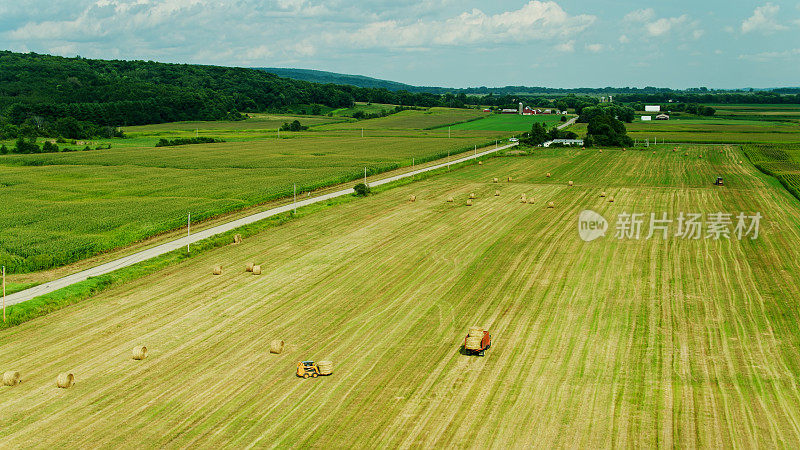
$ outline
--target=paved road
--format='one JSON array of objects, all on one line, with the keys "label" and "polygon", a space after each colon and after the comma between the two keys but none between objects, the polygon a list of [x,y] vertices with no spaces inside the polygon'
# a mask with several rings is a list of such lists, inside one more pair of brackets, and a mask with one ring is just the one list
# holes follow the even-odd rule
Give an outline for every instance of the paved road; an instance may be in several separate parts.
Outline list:
[{"label": "paved road", "polygon": [[[185,248],[189,244],[194,243],[279,214],[291,211],[296,207],[301,207],[354,193],[354,189],[350,188],[299,201],[286,205],[274,208],[200,231],[190,236],[174,240],[97,266],[86,270],[6,296],[6,305],[18,304],[85,280],[90,277],[100,276],[156,257],[181,248]],[[370,186],[379,186],[416,175],[474,159],[518,145],[517,142],[507,145],[478,152],[472,155],[379,180],[370,182]]]},{"label": "paved road", "polygon": [[562,129],[567,127],[573,124],[577,121],[578,117],[577,116],[572,118],[566,122],[557,126],[558,129]]}]

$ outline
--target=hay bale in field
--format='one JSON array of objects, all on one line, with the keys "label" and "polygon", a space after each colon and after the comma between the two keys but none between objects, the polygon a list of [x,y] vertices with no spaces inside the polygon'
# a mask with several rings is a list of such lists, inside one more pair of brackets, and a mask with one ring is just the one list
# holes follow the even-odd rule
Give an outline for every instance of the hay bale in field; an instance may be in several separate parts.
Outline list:
[{"label": "hay bale in field", "polygon": [[602,198],[606,197],[606,192],[601,192],[600,197]]},{"label": "hay bale in field", "polygon": [[613,202],[615,201],[614,196],[610,196],[608,199],[608,202]]},{"label": "hay bale in field", "polygon": [[673,152],[677,152],[678,150],[677,146],[676,148],[675,146],[673,149]]},{"label": "hay bale in field", "polygon": [[246,264],[246,272],[252,272],[255,264],[251,262],[250,262]]},{"label": "hay bale in field", "polygon": [[20,373],[16,371],[8,371],[3,374],[3,385],[8,386],[15,386],[20,383],[21,378]]},{"label": "hay bale in field", "polygon": [[550,178],[551,177],[551,173],[549,171],[546,175],[547,178]]},{"label": "hay bale in field", "polygon": [[318,367],[321,375],[328,375],[332,374],[333,370],[333,363],[330,361],[320,361],[316,363]]},{"label": "hay bale in field", "polygon": [[416,196],[411,194],[409,198],[410,202],[415,202],[416,200]]},{"label": "hay bale in field", "polygon": [[534,201],[534,197],[533,199],[532,197],[528,199],[528,204],[533,204],[535,203]]},{"label": "hay bale in field", "polygon": [[499,181],[497,177],[494,177],[493,179],[493,183],[498,183]]},{"label": "hay bale in field", "polygon": [[260,265],[254,265],[252,271],[253,275],[261,275],[262,273],[262,269]]},{"label": "hay bale in field", "polygon": [[476,194],[474,193],[470,193],[469,196],[470,199],[476,199]]},{"label": "hay bale in field", "polygon": [[699,158],[701,159],[704,157],[701,155],[699,155]]},{"label": "hay bale in field", "polygon": [[569,186],[574,186],[574,183],[571,179],[568,183]]},{"label": "hay bale in field", "polygon": [[447,202],[452,202],[450,203],[454,202],[454,197],[450,196],[449,198],[448,196]]},{"label": "hay bale in field", "polygon": [[653,151],[653,154],[656,154],[656,151]]},{"label": "hay bale in field", "polygon": [[522,194],[520,199],[521,201],[521,203],[527,203],[527,198],[526,194]]},{"label": "hay bale in field", "polygon": [[146,358],[147,357],[147,353],[148,351],[146,346],[137,346],[133,348],[132,353],[132,358],[135,360],[142,360]]},{"label": "hay bale in field", "polygon": [[548,201],[547,207],[550,208],[554,208],[554,202],[550,201],[549,203]]},{"label": "hay bale in field", "polygon": [[601,149],[599,149],[599,153],[603,153],[603,150]]},{"label": "hay bale in field", "polygon": [[495,191],[495,196],[500,196],[500,191],[498,190]]},{"label": "hay bale in field", "polygon": [[685,151],[684,156],[689,156],[689,154],[690,153],[686,152]]},{"label": "hay bale in field", "polygon": [[473,201],[470,199],[469,198],[466,202],[466,206],[471,206],[473,205]]},{"label": "hay bale in field", "polygon": [[741,160],[740,159],[739,164],[742,164],[744,162]]},{"label": "hay bale in field", "polygon": [[235,234],[234,239],[234,244],[238,244],[242,242],[242,239],[240,234]]},{"label": "hay bale in field", "polygon": [[57,388],[71,388],[74,384],[74,378],[73,374],[69,373],[60,373],[57,378]]},{"label": "hay bale in field", "polygon": [[222,273],[222,266],[215,266],[213,270],[213,274],[216,275],[221,275]]},{"label": "hay bale in field", "polygon": [[270,353],[276,354],[280,354],[284,350],[284,346],[285,344],[283,340],[272,340],[270,343]]},{"label": "hay bale in field", "polygon": [[482,165],[483,164],[482,161],[478,161],[478,165]]}]

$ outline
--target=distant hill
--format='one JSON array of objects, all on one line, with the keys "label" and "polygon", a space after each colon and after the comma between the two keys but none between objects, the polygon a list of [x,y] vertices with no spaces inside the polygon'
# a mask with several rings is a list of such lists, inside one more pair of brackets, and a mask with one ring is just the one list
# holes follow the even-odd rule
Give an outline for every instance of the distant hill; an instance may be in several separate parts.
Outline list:
[{"label": "distant hill", "polygon": [[337,73],[317,70],[286,68],[256,68],[258,69],[281,77],[317,83],[344,85],[350,85],[365,88],[380,88],[394,91],[423,92],[439,94],[456,91],[458,89],[450,89],[439,87],[424,87],[411,85],[403,83],[363,76]]}]

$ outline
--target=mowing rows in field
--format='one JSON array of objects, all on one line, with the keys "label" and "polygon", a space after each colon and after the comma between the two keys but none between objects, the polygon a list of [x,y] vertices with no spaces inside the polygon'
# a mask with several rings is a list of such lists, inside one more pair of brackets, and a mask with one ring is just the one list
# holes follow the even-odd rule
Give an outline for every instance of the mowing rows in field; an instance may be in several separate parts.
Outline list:
[{"label": "mowing rows in field", "polygon": [[[311,215],[102,294],[93,300],[1,332],[0,368],[22,371],[24,383],[1,392],[0,446],[24,446],[33,435],[41,446],[151,446],[456,447],[704,447],[797,446],[800,442],[800,398],[795,386],[799,374],[796,299],[800,291],[790,278],[800,272],[799,204],[742,163],[736,148],[688,147],[689,157],[666,148],[651,152],[541,150],[532,155],[491,160]],[[610,219],[623,212],[762,211],[765,217],[762,240],[617,240],[612,235],[589,244],[578,239],[576,217],[588,207]],[[470,325],[489,327],[495,343],[483,358],[463,355],[459,348]],[[335,361],[334,376],[304,381],[293,374],[296,362],[309,359]],[[58,392],[50,375],[68,370],[76,374],[76,386]],[[708,185],[705,176],[725,172],[732,185],[723,189]],[[146,344],[151,353],[145,361],[130,361],[130,347]],[[269,355],[270,340],[286,340],[284,354]],[[260,278],[244,271],[246,262],[261,263],[264,273]],[[597,196],[604,189],[617,197],[613,204]],[[477,194],[473,207],[464,206],[470,192]],[[212,266],[223,265],[223,275],[211,276]],[[521,193],[536,201],[521,205]]]},{"label": "mowing rows in field", "polygon": [[66,264],[111,249],[123,246],[185,225],[188,212],[197,221],[266,201],[291,195],[295,183],[300,193],[361,177],[366,166],[370,175],[408,165],[468,150],[485,142],[484,138],[376,138],[307,136],[296,139],[220,143],[166,148],[114,148],[102,151],[41,155],[17,155],[0,157],[0,191],[5,197],[0,218],[0,262],[12,272],[26,272]]}]

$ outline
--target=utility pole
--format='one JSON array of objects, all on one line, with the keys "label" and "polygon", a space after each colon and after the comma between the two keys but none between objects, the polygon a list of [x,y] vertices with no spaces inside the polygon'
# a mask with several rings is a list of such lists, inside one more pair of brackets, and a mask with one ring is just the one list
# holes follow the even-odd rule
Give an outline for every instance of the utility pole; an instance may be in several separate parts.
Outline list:
[{"label": "utility pole", "polygon": [[363,139],[364,135],[364,129],[362,126],[361,132],[361,136]]},{"label": "utility pole", "polygon": [[448,127],[448,138],[452,137],[451,136],[451,127]]},{"label": "utility pole", "polygon": [[190,237],[190,230],[191,218],[191,214],[189,211],[187,219],[187,253],[191,252],[190,251],[190,242],[188,242]]},{"label": "utility pole", "polygon": [[474,152],[475,156],[477,156],[477,145],[475,145]]},{"label": "utility pole", "polygon": [[412,157],[412,170],[414,169],[415,165],[415,158]]},{"label": "utility pole", "polygon": [[296,215],[297,211],[297,195],[296,184],[293,185],[294,189],[294,212]]}]

